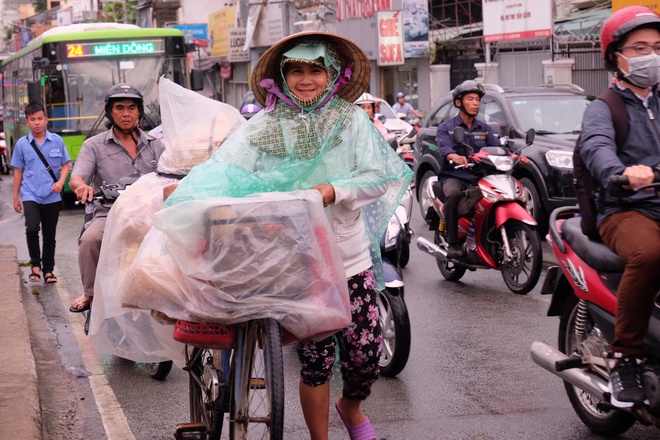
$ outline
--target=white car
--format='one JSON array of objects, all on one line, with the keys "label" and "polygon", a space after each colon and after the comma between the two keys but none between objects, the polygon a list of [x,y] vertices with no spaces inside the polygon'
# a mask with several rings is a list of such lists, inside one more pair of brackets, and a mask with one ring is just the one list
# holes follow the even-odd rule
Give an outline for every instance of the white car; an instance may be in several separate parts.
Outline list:
[{"label": "white car", "polygon": [[378,113],[384,116],[386,120],[383,123],[387,130],[395,134],[400,143],[414,143],[415,137],[405,137],[413,130],[413,126],[407,122],[397,117],[391,106],[384,100],[378,97],[374,97],[378,102],[379,109]]}]

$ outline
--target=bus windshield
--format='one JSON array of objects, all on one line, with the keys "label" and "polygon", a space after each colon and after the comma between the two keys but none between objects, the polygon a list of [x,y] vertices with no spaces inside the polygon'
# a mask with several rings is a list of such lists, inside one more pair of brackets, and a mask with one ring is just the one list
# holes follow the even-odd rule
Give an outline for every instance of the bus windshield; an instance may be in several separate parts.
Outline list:
[{"label": "bus windshield", "polygon": [[46,107],[49,119],[49,131],[63,135],[81,134],[91,136],[107,130],[100,117],[104,114],[104,99],[106,91],[113,85],[119,83],[130,83],[143,93],[145,114],[142,127],[146,132],[160,123],[160,115],[157,79],[163,75],[185,87],[185,58],[139,57],[123,58],[79,60],[63,65],[49,66],[44,72],[43,82],[45,87]]}]

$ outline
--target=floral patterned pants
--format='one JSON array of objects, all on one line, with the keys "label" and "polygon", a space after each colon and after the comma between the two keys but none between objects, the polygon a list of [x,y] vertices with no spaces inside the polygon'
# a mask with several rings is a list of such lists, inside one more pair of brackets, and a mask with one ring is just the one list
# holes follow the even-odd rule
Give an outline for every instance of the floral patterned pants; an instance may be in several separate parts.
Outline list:
[{"label": "floral patterned pants", "polygon": [[352,322],[350,326],[319,342],[309,340],[298,343],[297,350],[301,365],[301,380],[306,385],[315,387],[324,384],[330,380],[335,359],[336,346],[338,342],[343,382],[343,398],[351,400],[365,400],[371,391],[371,386],[379,377],[379,361],[382,349],[382,339],[378,309],[377,294],[373,272],[369,269],[348,279],[348,288],[351,302]]}]

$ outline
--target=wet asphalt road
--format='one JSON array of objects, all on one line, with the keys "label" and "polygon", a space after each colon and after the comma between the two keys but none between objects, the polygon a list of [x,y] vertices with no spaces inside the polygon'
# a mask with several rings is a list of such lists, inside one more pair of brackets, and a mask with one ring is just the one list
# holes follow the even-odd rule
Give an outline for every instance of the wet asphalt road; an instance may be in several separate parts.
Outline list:
[{"label": "wet asphalt road", "polygon": [[[412,327],[411,355],[405,370],[395,379],[380,378],[364,408],[382,439],[508,439],[595,439],[574,414],[565,395],[561,381],[534,364],[529,355],[530,344],[537,339],[555,344],[558,320],[544,316],[550,299],[539,294],[541,282],[528,296],[510,294],[497,271],[468,272],[458,284],[443,280],[434,261],[413,246],[409,265],[405,270],[406,296]],[[82,221],[82,210],[72,209],[62,212],[58,229],[56,285],[39,288],[33,303],[26,306],[45,336],[41,345],[58,358],[40,366],[47,374],[39,380],[46,381],[60,377],[75,378],[52,383],[44,398],[53,399],[67,393],[76,401],[75,411],[65,423],[59,409],[44,411],[45,424],[52,432],[51,438],[110,439],[171,439],[175,424],[188,421],[188,381],[186,373],[175,367],[164,382],[156,382],[138,364],[100,352],[90,345],[82,332],[82,317],[68,312],[68,303],[82,291],[77,266],[76,241]],[[286,398],[285,439],[308,439],[297,397],[298,363],[293,347],[285,347]],[[27,261],[22,219],[11,210],[10,180],[6,177],[1,183],[0,243],[16,244],[20,261]],[[659,435],[656,429],[636,426],[620,439],[657,439]],[[330,439],[347,439],[347,434],[333,409],[330,413]],[[417,235],[432,238],[414,206],[412,226]],[[332,400],[340,394],[341,384],[338,373],[332,382]],[[544,242],[544,258],[552,262],[548,246]],[[79,379],[74,376],[87,371],[93,374]]]}]

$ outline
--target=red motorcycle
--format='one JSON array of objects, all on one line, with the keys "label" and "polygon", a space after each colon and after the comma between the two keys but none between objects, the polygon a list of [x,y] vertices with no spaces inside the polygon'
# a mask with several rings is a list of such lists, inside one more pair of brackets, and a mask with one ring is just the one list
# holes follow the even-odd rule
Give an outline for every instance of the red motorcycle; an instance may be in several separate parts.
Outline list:
[{"label": "red motorcycle", "polygon": [[[608,387],[610,372],[615,363],[612,357],[610,343],[613,339],[617,298],[616,293],[625,266],[617,255],[601,242],[591,241],[581,230],[578,207],[565,207],[554,210],[550,217],[550,238],[559,267],[550,267],[541,294],[553,294],[548,316],[560,316],[558,350],[540,341],[532,343],[531,355],[535,363],[562,379],[571,405],[584,424],[595,433],[615,436],[626,431],[637,421],[660,428],[660,293],[656,297],[645,341],[646,359],[643,366],[642,384],[646,392],[648,404],[638,407],[619,409],[611,405]],[[656,170],[654,183],[635,190],[654,188],[660,197],[660,171]],[[625,176],[615,176],[612,183],[627,184]]]},{"label": "red motorcycle", "polygon": [[[542,251],[540,239],[535,229],[537,223],[524,207],[523,186],[510,173],[520,162],[519,157],[502,147],[485,147],[468,157],[468,167],[487,175],[478,181],[478,188],[472,188],[467,191],[476,190],[479,200],[473,208],[474,216],[463,216],[459,219],[458,228],[459,241],[466,249],[466,256],[458,259],[447,258],[448,244],[446,240],[447,232],[444,226],[444,205],[434,194],[432,186],[437,179],[431,178],[426,181],[426,187],[419,190],[427,192],[428,199],[433,201],[433,206],[440,219],[439,231],[433,242],[421,237],[417,238],[417,245],[419,249],[435,257],[439,269],[444,278],[450,281],[459,281],[467,270],[488,269],[499,270],[506,285],[515,294],[526,294],[534,288],[540,276],[542,268]],[[464,143],[465,133],[461,127],[457,127],[452,136],[454,142],[465,146],[471,151],[470,147]],[[533,142],[534,133],[531,129],[527,136],[528,145]]]}]

